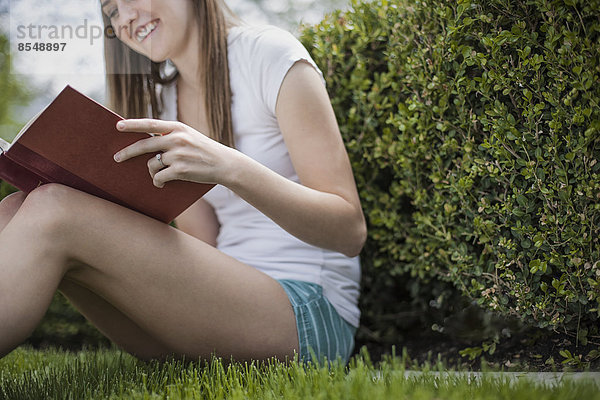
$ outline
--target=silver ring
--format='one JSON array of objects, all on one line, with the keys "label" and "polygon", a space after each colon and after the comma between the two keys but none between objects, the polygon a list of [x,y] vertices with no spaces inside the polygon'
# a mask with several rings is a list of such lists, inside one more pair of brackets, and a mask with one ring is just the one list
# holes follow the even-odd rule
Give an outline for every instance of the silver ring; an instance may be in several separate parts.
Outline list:
[{"label": "silver ring", "polygon": [[160,164],[161,166],[161,168],[166,168],[166,165],[163,163],[162,158],[162,153],[157,153],[155,157]]}]

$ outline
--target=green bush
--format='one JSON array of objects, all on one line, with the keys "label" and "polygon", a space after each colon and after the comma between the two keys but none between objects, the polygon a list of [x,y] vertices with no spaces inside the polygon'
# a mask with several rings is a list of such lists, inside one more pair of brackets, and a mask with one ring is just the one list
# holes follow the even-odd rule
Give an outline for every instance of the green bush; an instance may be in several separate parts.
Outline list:
[{"label": "green bush", "polygon": [[367,323],[382,327],[381,320],[368,309],[382,299],[393,301],[395,288],[411,281],[418,286],[436,284],[441,294],[448,293],[441,282],[448,282],[482,306],[506,316],[516,316],[528,324],[563,331],[585,343],[587,336],[598,335],[597,320],[600,313],[600,162],[600,2],[571,0],[459,0],[383,0],[370,3],[353,2],[350,11],[333,13],[317,26],[305,28],[302,40],[324,72],[330,94],[352,162],[369,227],[369,240],[363,255],[366,290],[362,299]]}]

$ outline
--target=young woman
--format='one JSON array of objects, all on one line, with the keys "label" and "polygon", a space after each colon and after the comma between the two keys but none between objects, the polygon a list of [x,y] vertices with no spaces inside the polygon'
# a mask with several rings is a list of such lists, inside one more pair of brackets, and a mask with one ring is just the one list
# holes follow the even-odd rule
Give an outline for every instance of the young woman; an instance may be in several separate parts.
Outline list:
[{"label": "young woman", "polygon": [[[58,288],[99,330],[123,349],[145,359],[173,356],[202,357],[218,356],[237,359],[292,358],[296,352],[305,361],[312,356],[348,359],[353,347],[353,336],[359,320],[358,302],[360,271],[358,256],[366,236],[365,223],[348,159],[320,72],[300,43],[288,33],[273,27],[253,27],[240,24],[220,0],[101,0],[106,24],[110,24],[118,39],[106,39],[106,59],[112,108],[130,118],[118,124],[119,131],[163,134],[141,140],[115,154],[115,162],[145,156],[152,182],[160,188],[175,179],[219,184],[176,220],[178,229],[106,201],[60,185],[48,184],[26,195],[18,192],[0,202],[0,356],[7,354],[33,331]],[[167,59],[176,68],[174,73],[165,77]]]}]

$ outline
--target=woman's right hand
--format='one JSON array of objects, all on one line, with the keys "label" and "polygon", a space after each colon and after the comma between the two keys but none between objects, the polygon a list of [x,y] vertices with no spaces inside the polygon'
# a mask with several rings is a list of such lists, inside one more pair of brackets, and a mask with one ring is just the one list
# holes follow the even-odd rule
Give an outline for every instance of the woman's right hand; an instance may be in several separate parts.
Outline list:
[{"label": "woman's right hand", "polygon": [[[225,183],[227,177],[231,176],[235,160],[241,153],[212,139],[183,123],[176,121],[165,121],[153,119],[127,119],[119,121],[117,129],[123,132],[144,132],[155,135],[149,138],[140,140],[116,153],[114,157],[116,162],[121,162],[145,154],[153,154],[148,163],[149,171],[155,186],[162,188],[167,181],[180,180],[204,183]],[[155,157],[156,153],[161,153],[161,162]]]}]

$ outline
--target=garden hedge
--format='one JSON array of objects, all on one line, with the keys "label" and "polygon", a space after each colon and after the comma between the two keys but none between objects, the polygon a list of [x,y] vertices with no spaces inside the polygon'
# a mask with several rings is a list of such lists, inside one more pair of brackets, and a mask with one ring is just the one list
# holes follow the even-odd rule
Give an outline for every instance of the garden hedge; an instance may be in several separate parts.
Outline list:
[{"label": "garden hedge", "polygon": [[305,29],[301,38],[326,76],[329,91],[351,159],[369,227],[369,238],[363,257],[365,288],[362,302],[367,334],[379,329],[392,329],[388,333],[376,332],[375,337],[391,337],[402,322],[376,312],[394,310],[388,304],[406,302],[405,295],[430,296],[432,305],[444,307],[445,281],[483,307],[505,316],[516,316],[526,324],[565,332],[585,344],[588,337],[598,336],[597,320],[600,313],[600,40],[600,2],[596,0],[459,0],[384,0],[365,3],[353,1],[350,11],[333,13],[320,24]]}]

